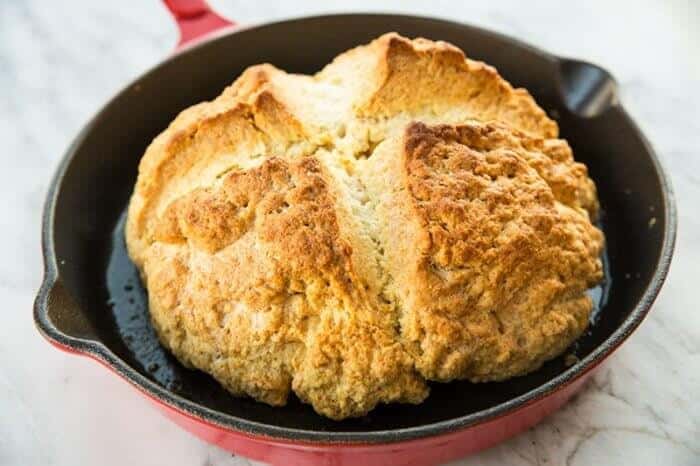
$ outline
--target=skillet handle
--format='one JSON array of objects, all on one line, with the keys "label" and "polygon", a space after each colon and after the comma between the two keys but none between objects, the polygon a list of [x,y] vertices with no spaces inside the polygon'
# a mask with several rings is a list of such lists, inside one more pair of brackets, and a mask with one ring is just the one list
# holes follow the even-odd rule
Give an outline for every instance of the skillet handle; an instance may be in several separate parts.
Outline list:
[{"label": "skillet handle", "polygon": [[180,37],[175,50],[180,50],[185,47],[211,33],[220,29],[232,27],[235,23],[220,16],[211,9],[205,0],[162,0],[166,7],[172,14],[177,24],[180,33]]}]

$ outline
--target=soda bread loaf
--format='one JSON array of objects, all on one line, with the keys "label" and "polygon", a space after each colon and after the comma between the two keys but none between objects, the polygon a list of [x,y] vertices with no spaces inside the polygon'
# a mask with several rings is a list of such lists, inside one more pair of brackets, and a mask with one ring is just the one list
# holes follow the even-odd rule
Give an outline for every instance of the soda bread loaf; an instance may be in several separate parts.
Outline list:
[{"label": "soda bread loaf", "polygon": [[467,59],[454,45],[422,39],[410,40],[392,33],[344,53],[314,76],[288,74],[268,64],[250,67],[216,99],[187,108],[149,146],[140,163],[138,179],[129,207],[126,237],[130,255],[139,268],[148,291],[151,317],[161,341],[184,365],[208,372],[235,395],[247,395],[271,405],[284,405],[291,391],[321,414],[334,419],[364,415],[379,403],[421,403],[428,395],[427,380],[499,381],[534,370],[560,353],[585,330],[592,304],[585,291],[601,279],[602,234],[591,222],[598,210],[595,187],[565,141],[557,138],[559,129],[524,89],[515,89],[487,64]]}]

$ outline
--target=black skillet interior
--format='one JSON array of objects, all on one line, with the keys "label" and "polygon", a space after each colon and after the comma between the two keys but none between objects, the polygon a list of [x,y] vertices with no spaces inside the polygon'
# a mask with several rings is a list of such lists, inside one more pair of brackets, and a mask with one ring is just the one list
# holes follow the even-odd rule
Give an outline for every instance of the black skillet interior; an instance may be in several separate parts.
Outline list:
[{"label": "black skillet interior", "polygon": [[600,305],[593,327],[568,352],[583,358],[603,343],[632,312],[651,280],[661,258],[666,216],[664,182],[642,136],[615,102],[615,83],[604,70],[578,61],[560,60],[515,41],[468,26],[433,19],[377,15],[341,15],[294,20],[247,29],[214,40],[167,60],[126,89],[100,113],[69,151],[71,159],[57,188],[52,226],[58,274],[76,306],[50,308],[48,318],[61,333],[100,341],[131,368],[170,390],[201,405],[248,420],[284,427],[327,432],[363,432],[417,426],[447,420],[493,407],[539,387],[567,369],[564,356],[549,362],[536,372],[504,383],[472,384],[464,382],[432,385],[432,394],[422,406],[381,406],[364,418],[335,422],[316,415],[311,408],[293,398],[285,408],[273,408],[255,401],[230,397],[209,375],[185,369],[160,347],[148,322],[146,294],[125,251],[122,230],[123,216],[137,171],[137,164],[148,143],[186,106],[214,97],[249,65],[267,61],[291,72],[313,73],[340,52],[389,31],[449,41],[463,49],[469,57],[492,63],[511,84],[528,88],[543,108],[559,121],[562,136],[570,141],[577,159],[586,163],[598,187],[604,215],[602,220],[607,239],[608,270],[605,284],[593,292]]}]

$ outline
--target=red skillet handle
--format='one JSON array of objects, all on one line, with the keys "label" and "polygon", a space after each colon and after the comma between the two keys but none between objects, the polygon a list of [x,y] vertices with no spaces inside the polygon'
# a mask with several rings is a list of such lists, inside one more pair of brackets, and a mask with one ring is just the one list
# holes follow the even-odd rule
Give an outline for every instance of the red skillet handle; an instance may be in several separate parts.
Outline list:
[{"label": "red skillet handle", "polygon": [[230,27],[236,24],[220,16],[211,9],[205,0],[163,0],[163,2],[173,16],[180,32],[180,37],[176,49],[179,50],[200,38],[214,31],[224,28]]}]

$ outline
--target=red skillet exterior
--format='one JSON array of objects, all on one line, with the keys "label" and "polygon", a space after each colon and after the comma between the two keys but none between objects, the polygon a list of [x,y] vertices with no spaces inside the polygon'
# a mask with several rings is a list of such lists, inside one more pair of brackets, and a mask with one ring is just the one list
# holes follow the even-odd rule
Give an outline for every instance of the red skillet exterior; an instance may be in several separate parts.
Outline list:
[{"label": "red skillet exterior", "polygon": [[202,39],[214,31],[227,28],[233,27],[236,23],[221,17],[210,8],[208,6],[204,0],[164,0],[164,3],[170,11],[178,26],[180,36],[177,46],[178,50],[197,41]]},{"label": "red skillet exterior", "polygon": [[[600,365],[596,365],[567,384],[548,394],[502,416],[456,431],[434,436],[412,440],[377,444],[310,443],[301,441],[284,441],[270,437],[254,436],[228,429],[206,421],[176,408],[149,394],[136,384],[131,384],[148,398],[174,423],[205,441],[237,454],[256,460],[280,466],[308,465],[321,466],[381,466],[389,464],[396,466],[425,466],[445,463],[491,447],[533,426],[565,404],[585,383]],[[91,357],[113,371],[111,366],[92,354],[80,352],[47,338],[57,348],[66,352]]]},{"label": "red skillet exterior", "polygon": [[244,456],[276,465],[373,466],[391,465],[400,466],[425,466],[445,463],[493,446],[531,427],[566,403],[584,384],[593,371],[591,371],[557,391],[504,416],[461,430],[441,435],[402,442],[360,445],[332,444],[323,445],[300,442],[282,442],[275,439],[260,437],[251,437],[204,422],[199,419],[185,415],[156,399],[151,398],[171,420],[203,440]]}]

